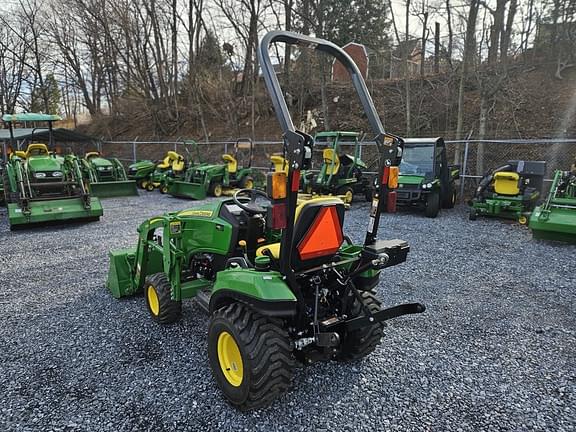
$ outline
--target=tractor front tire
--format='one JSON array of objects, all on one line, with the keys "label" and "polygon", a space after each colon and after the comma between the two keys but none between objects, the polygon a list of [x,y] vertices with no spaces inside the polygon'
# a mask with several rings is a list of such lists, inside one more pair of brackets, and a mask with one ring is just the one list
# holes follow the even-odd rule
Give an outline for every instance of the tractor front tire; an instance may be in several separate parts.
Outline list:
[{"label": "tractor front tire", "polygon": [[[341,361],[354,361],[365,357],[374,351],[376,347],[380,342],[383,336],[384,323],[378,323],[373,325],[361,328],[350,332],[343,335],[342,339],[341,350],[336,356],[336,360]],[[381,304],[372,290],[360,291],[362,302],[373,314],[381,310]],[[363,309],[358,299],[355,299],[349,317],[354,318],[363,315]]]},{"label": "tractor front tire", "polygon": [[167,194],[168,192],[168,186],[166,185],[161,185],[159,189],[162,194]]},{"label": "tractor front tire", "polygon": [[178,321],[181,317],[181,302],[171,300],[171,285],[165,273],[157,273],[147,277],[145,281],[145,295],[149,312],[153,320],[162,324],[169,324]]},{"label": "tractor front tire", "polygon": [[150,192],[154,191],[155,187],[153,183],[151,182],[147,182],[145,188],[146,190]]},{"label": "tractor front tire", "polygon": [[209,188],[209,195],[216,197],[218,197],[222,196],[223,191],[223,187],[221,183],[217,182],[215,182],[211,184]]},{"label": "tractor front tire", "polygon": [[250,176],[246,176],[241,180],[240,184],[240,188],[245,189],[253,189],[254,187],[254,181],[252,177]]},{"label": "tractor front tire", "polygon": [[471,207],[469,214],[469,220],[472,221],[476,221],[477,219],[477,213],[476,209],[472,208]]},{"label": "tractor front tire", "polygon": [[446,209],[451,209],[455,207],[456,202],[457,198],[456,191],[453,184],[448,189],[442,203],[442,207]]},{"label": "tractor front tire", "polygon": [[231,404],[241,410],[247,410],[259,408],[269,405],[291,387],[295,364],[290,339],[280,320],[274,320],[259,314],[241,303],[233,303],[214,312],[210,320],[208,331],[208,353],[212,372],[219,387]]},{"label": "tractor front tire", "polygon": [[352,188],[348,186],[343,186],[339,188],[338,188],[336,192],[336,195],[345,197],[344,198],[345,205],[346,204],[351,204],[353,200],[354,196],[354,193]]},{"label": "tractor front tire", "polygon": [[440,210],[440,194],[438,190],[437,190],[430,193],[426,198],[425,216],[429,218],[436,218]]}]

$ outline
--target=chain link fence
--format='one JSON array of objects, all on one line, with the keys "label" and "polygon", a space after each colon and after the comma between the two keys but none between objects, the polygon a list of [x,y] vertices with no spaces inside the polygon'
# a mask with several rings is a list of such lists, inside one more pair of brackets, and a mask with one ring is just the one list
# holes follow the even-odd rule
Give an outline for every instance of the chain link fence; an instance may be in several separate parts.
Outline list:
[{"label": "chain link fence", "polygon": [[[576,158],[576,138],[563,138],[547,139],[459,140],[447,140],[446,144],[448,160],[460,165],[461,171],[460,190],[462,199],[471,196],[480,178],[489,170],[504,165],[511,160],[538,160],[547,162],[545,184],[549,183],[555,169],[569,170]],[[116,157],[127,164],[143,159],[158,160],[162,159],[168,151],[175,151],[194,161],[217,163],[221,161],[221,155],[225,153],[233,153],[236,141],[223,141],[197,142],[197,149],[183,141],[140,141],[136,139],[132,141],[103,141],[98,144],[98,148],[105,156]],[[253,147],[252,166],[263,171],[272,170],[270,156],[277,154],[282,155],[283,147],[281,141],[255,141]],[[373,141],[360,141],[359,156],[367,164],[369,174],[375,174],[378,164],[378,151]],[[322,148],[317,148],[314,153],[314,166],[319,167],[322,161]],[[243,148],[239,153],[239,163],[244,164],[248,159],[248,152]],[[354,151],[354,142],[340,142],[340,145],[350,153]],[[248,139],[240,139],[241,143]]]}]

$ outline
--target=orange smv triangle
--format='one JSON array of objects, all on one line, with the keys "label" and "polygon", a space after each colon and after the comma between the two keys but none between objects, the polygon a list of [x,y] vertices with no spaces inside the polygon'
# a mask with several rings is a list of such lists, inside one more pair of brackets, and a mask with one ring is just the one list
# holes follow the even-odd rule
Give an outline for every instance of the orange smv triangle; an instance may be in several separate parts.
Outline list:
[{"label": "orange smv triangle", "polygon": [[332,206],[322,208],[316,217],[312,226],[310,227],[305,236],[298,246],[298,251],[302,260],[307,260],[336,253],[342,244],[343,238],[342,231],[336,207]]}]

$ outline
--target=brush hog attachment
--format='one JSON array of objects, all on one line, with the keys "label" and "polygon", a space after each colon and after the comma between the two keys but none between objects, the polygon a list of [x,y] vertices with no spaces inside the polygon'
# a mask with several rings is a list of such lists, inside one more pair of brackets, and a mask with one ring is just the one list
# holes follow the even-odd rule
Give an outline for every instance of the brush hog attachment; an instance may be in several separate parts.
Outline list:
[{"label": "brush hog attachment", "polygon": [[564,171],[557,170],[555,174],[549,195],[544,203],[540,206],[536,207],[530,217],[529,226],[532,231],[534,238],[540,239],[562,241],[576,244],[576,172]]},{"label": "brush hog attachment", "polygon": [[13,203],[8,203],[8,211],[9,221],[11,229],[17,229],[28,225],[64,221],[94,221],[99,219],[103,214],[103,210],[100,201],[96,198],[91,198],[90,202],[88,207],[82,198],[78,197],[40,201],[31,201],[23,208],[19,204]]},{"label": "brush hog attachment", "polygon": [[96,197],[103,198],[107,198],[125,196],[134,196],[138,195],[137,186],[135,181],[127,180],[129,181],[119,181],[101,182],[91,183],[90,187],[92,195]]}]

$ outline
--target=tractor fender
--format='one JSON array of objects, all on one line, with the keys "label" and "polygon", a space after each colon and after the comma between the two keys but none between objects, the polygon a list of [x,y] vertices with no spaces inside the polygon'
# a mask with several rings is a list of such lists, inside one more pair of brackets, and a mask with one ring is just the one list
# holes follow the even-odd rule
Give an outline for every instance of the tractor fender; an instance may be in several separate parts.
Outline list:
[{"label": "tractor fender", "polygon": [[297,312],[297,302],[296,297],[278,272],[258,271],[250,269],[229,269],[218,272],[213,288],[210,303],[210,309],[211,313],[234,302],[241,302],[258,312],[266,316],[279,317],[294,316]]}]

